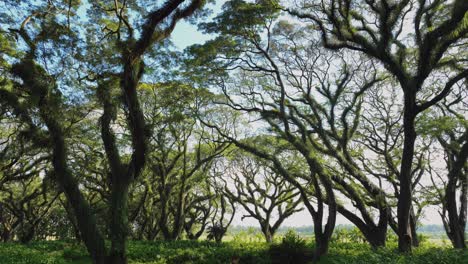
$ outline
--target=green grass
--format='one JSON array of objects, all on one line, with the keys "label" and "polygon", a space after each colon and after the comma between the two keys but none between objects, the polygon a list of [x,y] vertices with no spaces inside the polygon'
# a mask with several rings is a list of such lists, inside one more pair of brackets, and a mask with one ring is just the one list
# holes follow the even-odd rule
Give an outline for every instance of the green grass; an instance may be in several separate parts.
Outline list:
[{"label": "green grass", "polygon": [[459,264],[457,263],[464,264],[468,263],[468,252],[457,250],[447,247],[438,246],[430,243],[426,243],[417,248],[413,249],[412,255],[398,254],[396,244],[391,244],[385,248],[374,251],[368,246],[363,244],[342,243],[332,245],[329,255],[322,258],[321,263],[331,263],[354,264],[364,263],[369,264],[378,264],[382,263],[397,264],[402,264],[406,263],[411,264]]},{"label": "green grass", "polygon": [[[218,264],[231,263],[232,256],[238,256],[242,264],[254,263],[259,264],[273,263],[270,257],[270,248],[267,244],[260,242],[249,243],[245,242],[240,243],[235,241],[226,242],[220,245],[211,242],[203,241],[196,242],[192,241],[158,242],[130,241],[128,249],[129,263],[145,263],[162,264],[177,263]],[[366,264],[393,263],[397,264],[410,263],[432,264],[430,263],[447,264],[468,263],[468,253],[427,242],[415,250],[412,255],[401,255],[396,252],[396,244],[391,244],[388,248],[372,251],[366,244],[340,243],[332,244],[329,255],[322,258],[321,263]],[[44,241],[40,242],[33,242],[27,245],[22,245],[14,243],[0,243],[0,263],[5,264],[57,264],[61,263],[78,264],[91,263],[83,246],[63,241]],[[314,246],[308,241],[306,246],[309,250]],[[286,259],[275,263],[289,263]],[[288,257],[287,253],[282,256]],[[301,264],[296,261],[294,264]]]}]

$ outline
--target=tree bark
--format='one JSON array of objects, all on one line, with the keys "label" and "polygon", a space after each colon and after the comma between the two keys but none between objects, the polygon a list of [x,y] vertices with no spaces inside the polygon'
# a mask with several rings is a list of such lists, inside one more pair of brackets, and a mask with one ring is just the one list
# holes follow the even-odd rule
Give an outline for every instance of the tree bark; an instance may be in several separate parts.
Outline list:
[{"label": "tree bark", "polygon": [[[41,103],[37,104],[40,116],[48,130],[47,138],[40,139],[33,136],[32,141],[37,144],[43,144],[43,140],[50,144],[52,155],[52,164],[54,171],[53,175],[58,184],[65,194],[77,218],[77,223],[86,247],[95,263],[104,263],[99,261],[106,258],[106,250],[103,237],[99,231],[93,214],[88,203],[84,198],[78,183],[71,173],[68,164],[68,155],[65,140],[65,133],[61,125],[58,111],[57,100],[49,91],[55,89],[53,82],[44,82],[51,79],[44,70],[34,62],[34,57],[35,47],[33,46],[27,56],[14,66],[13,74],[22,79],[25,88],[30,88],[34,87],[35,91],[40,99]],[[11,103],[15,109],[20,110],[19,114],[23,118],[30,119],[25,112],[20,109],[18,98],[14,95],[8,94]],[[36,134],[38,128],[32,125],[33,134]]]},{"label": "tree bark", "polygon": [[400,252],[411,252],[412,242],[412,236],[410,222],[410,214],[412,202],[412,178],[411,173],[414,154],[414,149],[416,137],[415,125],[416,109],[416,102],[415,89],[411,88],[404,89],[405,93],[404,98],[404,115],[403,119],[404,139],[403,153],[401,167],[399,176],[400,190],[398,196],[397,210],[398,228],[398,246]]},{"label": "tree bark", "polygon": [[368,226],[362,227],[358,227],[364,236],[366,240],[371,246],[374,250],[375,249],[387,246],[386,245],[387,227],[386,225],[384,226],[376,226],[372,227]]},{"label": "tree bark", "polygon": [[315,244],[316,242],[314,253],[314,258],[313,262],[315,263],[319,263],[318,262],[322,256],[327,254],[329,249],[330,238],[327,237],[322,233],[315,232]]},{"label": "tree bark", "polygon": [[365,236],[367,240],[373,249],[381,248],[386,246],[386,236],[387,232],[386,228],[378,227],[377,227],[370,233],[366,235]]},{"label": "tree bark", "polygon": [[417,220],[414,214],[413,210],[411,210],[410,219],[411,236],[412,240],[412,246],[415,247],[419,247],[420,243],[419,244],[419,239],[417,233]]},{"label": "tree bark", "polygon": [[79,229],[83,240],[88,251],[93,259],[94,263],[99,264],[104,263],[107,253],[103,237],[102,236],[98,229],[95,218],[90,208],[88,203],[84,198],[79,188],[79,186],[76,180],[69,171],[66,159],[67,157],[65,143],[63,136],[63,134],[57,121],[52,119],[47,115],[51,114],[46,112],[42,114],[44,119],[50,132],[53,145],[53,158],[52,163],[54,168],[57,181],[60,185],[74,211]]},{"label": "tree bark", "polygon": [[108,261],[114,264],[126,264],[127,262],[126,250],[128,233],[128,190],[129,184],[123,183],[117,181],[112,183],[112,191],[110,208],[111,210],[110,233],[111,243],[111,248]]},{"label": "tree bark", "polygon": [[269,226],[266,226],[270,224],[268,222],[267,225],[262,226],[262,233],[264,234],[265,240],[267,243],[271,243],[273,242],[274,234],[274,233]]},{"label": "tree bark", "polygon": [[321,179],[327,193],[327,198],[328,211],[327,222],[324,227],[322,227],[323,211],[323,201],[319,201],[319,207],[317,211],[316,216],[314,220],[314,229],[316,246],[315,247],[314,258],[314,262],[318,262],[321,257],[322,256],[328,253],[330,240],[335,226],[336,221],[337,207],[336,202],[331,183],[327,181],[326,176],[321,175]]},{"label": "tree bark", "polygon": [[366,240],[371,246],[374,249],[381,247],[385,247],[386,243],[386,238],[390,215],[390,210],[388,206],[379,208],[379,220],[377,224],[374,223],[370,216],[368,211],[363,208],[360,211],[362,216],[367,216],[365,221],[355,214],[341,205],[337,205],[338,212],[355,225],[361,232],[364,236]]},{"label": "tree bark", "polygon": [[[454,162],[453,166],[449,172],[449,180],[446,189],[445,201],[444,202],[447,209],[449,221],[448,226],[450,230],[449,238],[450,238],[454,248],[465,249],[467,248],[465,239],[465,232],[467,217],[468,181],[466,172],[462,173],[466,165],[468,154],[468,143],[465,143],[457,156],[457,160]],[[459,210],[457,207],[457,198],[456,200],[457,184],[459,180],[461,187],[460,193]]]}]

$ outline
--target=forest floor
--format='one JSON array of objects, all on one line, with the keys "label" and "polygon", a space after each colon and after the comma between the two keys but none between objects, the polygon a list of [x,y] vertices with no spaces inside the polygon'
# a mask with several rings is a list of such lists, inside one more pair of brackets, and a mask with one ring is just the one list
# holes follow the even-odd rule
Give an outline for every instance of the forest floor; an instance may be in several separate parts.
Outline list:
[{"label": "forest floor", "polygon": [[[306,248],[296,247],[282,247],[277,244],[272,247],[265,243],[261,242],[229,241],[221,244],[205,241],[183,241],[164,242],[130,241],[128,249],[129,263],[141,263],[164,264],[175,263],[180,264],[184,263],[211,264],[230,264],[233,258],[239,258],[241,264],[294,263],[294,264],[307,263],[304,259],[309,259],[313,245],[307,242]],[[359,243],[343,242],[339,243],[335,242],[331,246],[329,255],[322,258],[320,263],[364,264],[403,263],[428,264],[432,263],[443,264],[468,264],[468,253],[452,249],[446,246],[428,241],[425,241],[419,248],[415,249],[412,255],[401,255],[396,252],[396,245],[392,243],[386,248],[375,251],[371,250],[367,244]],[[24,245],[13,243],[0,243],[0,264],[80,264],[91,263],[83,246],[72,242],[58,241],[37,241]]]}]

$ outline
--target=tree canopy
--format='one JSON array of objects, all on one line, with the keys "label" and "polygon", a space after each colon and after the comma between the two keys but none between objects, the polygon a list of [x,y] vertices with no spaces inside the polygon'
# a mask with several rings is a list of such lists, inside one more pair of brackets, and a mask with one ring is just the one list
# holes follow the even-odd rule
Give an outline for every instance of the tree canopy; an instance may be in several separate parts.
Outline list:
[{"label": "tree canopy", "polygon": [[[221,242],[234,218],[255,218],[268,244],[286,219],[299,211],[308,211],[314,230],[314,261],[327,254],[339,214],[351,222],[373,248],[385,247],[390,232],[397,233],[399,252],[408,252],[419,245],[417,228],[429,207],[436,208],[453,247],[465,250],[468,195],[468,60],[468,2],[463,0],[441,1],[437,0],[401,1],[333,0],[319,1],[227,0],[220,10],[210,10],[209,0],[24,1],[8,0],[0,4],[0,237],[3,242],[53,239],[76,239],[84,244],[94,263],[127,263],[127,240],[171,240],[208,238]],[[170,36],[181,20],[186,20],[211,39],[179,50],[172,43]]]}]

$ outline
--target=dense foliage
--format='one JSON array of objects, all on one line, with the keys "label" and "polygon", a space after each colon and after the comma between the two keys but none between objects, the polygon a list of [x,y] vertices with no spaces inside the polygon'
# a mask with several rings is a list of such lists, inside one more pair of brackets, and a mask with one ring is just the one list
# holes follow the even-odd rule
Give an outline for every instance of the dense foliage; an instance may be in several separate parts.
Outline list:
[{"label": "dense foliage", "polygon": [[[309,261],[339,263],[417,263],[422,262],[457,263],[467,255],[468,182],[468,0],[324,0],[320,1],[224,0],[221,9],[210,10],[210,0],[107,0],[91,1],[69,0],[27,1],[7,0],[0,2],[0,241],[0,263],[20,262],[43,263],[73,261],[101,264],[152,263],[301,263]],[[437,214],[453,249],[429,246],[419,228],[426,213]],[[235,218],[255,220],[266,243],[241,243],[240,234],[231,242],[223,243]],[[179,50],[171,41],[171,33],[184,19],[210,39]],[[307,242],[293,233],[280,234],[282,224],[299,212],[308,212],[312,233]],[[353,225],[352,229],[338,228],[337,221],[341,216]]]},{"label": "dense foliage", "polygon": [[[288,241],[287,244],[269,245],[263,242],[245,242],[241,244],[234,242],[224,242],[220,244],[212,242],[194,241],[152,242],[138,241],[130,241],[128,249],[129,263],[175,264],[179,263],[216,264],[231,263],[232,259],[238,259],[240,263],[252,264],[289,263],[306,263],[301,261],[304,257],[309,257],[312,252],[313,245],[306,241],[302,247],[295,242]],[[357,264],[364,263],[369,264],[392,263],[417,264],[435,263],[448,264],[464,264],[468,255],[457,250],[429,244],[420,247],[410,256],[397,254],[395,242],[388,248],[372,251],[367,244],[349,242],[345,243],[332,243],[330,254],[322,259],[319,263],[338,264],[342,263]],[[84,248],[71,242],[49,241],[45,242],[35,242],[25,245],[10,243],[0,244],[0,253],[3,263],[20,264],[30,263],[35,264],[83,264],[91,262]]]}]

